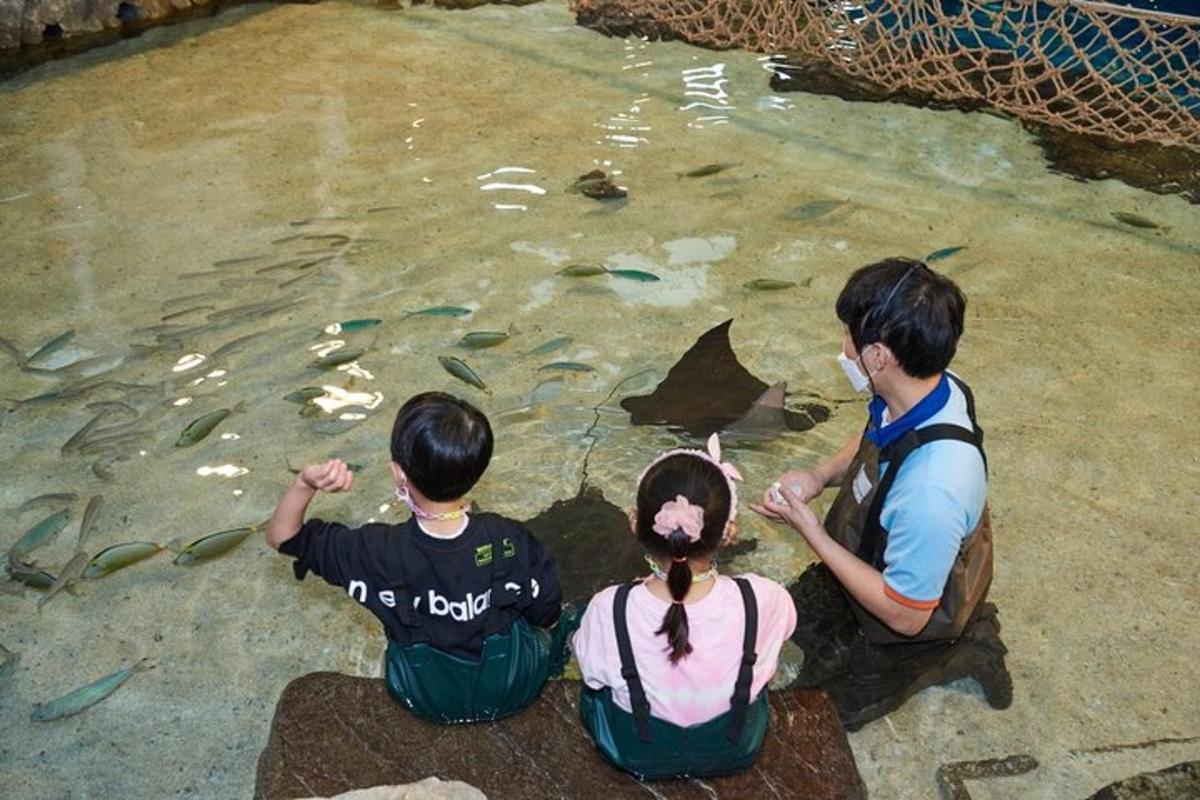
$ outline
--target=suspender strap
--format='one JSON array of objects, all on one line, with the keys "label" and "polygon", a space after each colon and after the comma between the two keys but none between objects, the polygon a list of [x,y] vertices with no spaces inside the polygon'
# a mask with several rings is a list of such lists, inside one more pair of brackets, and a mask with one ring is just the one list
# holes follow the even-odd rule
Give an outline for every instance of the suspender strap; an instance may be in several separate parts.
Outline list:
[{"label": "suspender strap", "polygon": [[[988,463],[986,453],[984,449],[984,431],[978,424],[976,417],[974,396],[968,385],[956,376],[947,372],[947,375],[963,394],[966,402],[968,416],[973,427],[975,438],[974,442],[967,442],[974,444],[980,452],[984,465],[986,475],[988,468]],[[942,437],[946,438],[956,438],[954,437]]]},{"label": "suspender strap", "polygon": [[491,559],[490,570],[491,592],[487,619],[484,632],[485,637],[507,631],[514,612],[518,617],[520,612],[512,607],[518,604],[518,595],[507,586],[515,557],[504,557],[504,538],[494,526],[490,526],[488,539],[491,550]]},{"label": "suspender strap", "polygon": [[758,627],[758,614],[756,600],[750,583],[744,578],[734,578],[742,597],[745,613],[745,625],[740,666],[731,701],[732,720],[726,735],[728,740],[735,745],[740,743],[750,699],[750,692],[753,681],[753,668],[757,659],[755,649]]},{"label": "suspender strap", "polygon": [[614,599],[614,624],[621,667],[621,674],[628,687],[632,711],[640,740],[644,743],[651,742],[650,723],[650,705],[646,697],[635,662],[626,618],[628,596],[633,584],[624,584],[617,588]]}]

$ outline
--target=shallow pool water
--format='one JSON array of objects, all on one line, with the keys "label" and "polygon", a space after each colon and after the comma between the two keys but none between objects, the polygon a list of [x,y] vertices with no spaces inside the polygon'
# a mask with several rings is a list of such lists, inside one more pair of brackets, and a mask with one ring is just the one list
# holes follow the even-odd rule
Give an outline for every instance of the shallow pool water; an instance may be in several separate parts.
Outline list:
[{"label": "shallow pool water", "polygon": [[[8,251],[0,278],[0,334],[26,354],[68,328],[77,334],[31,373],[0,361],[8,413],[0,415],[4,546],[57,506],[16,509],[43,492],[75,492],[71,525],[36,558],[53,569],[69,560],[87,497],[106,497],[88,546],[191,538],[264,520],[290,478],[288,467],[335,455],[364,465],[351,495],[318,498],[313,511],[354,521],[391,516],[386,438],[398,403],[417,390],[444,389],[472,399],[495,421],[497,456],[474,496],[486,507],[523,519],[578,491],[583,474],[615,504],[629,504],[638,469],[682,437],[663,428],[632,426],[617,400],[649,391],[700,334],[728,318],[739,360],[762,380],[817,394],[835,408],[831,419],[811,430],[728,451],[755,495],[784,468],[828,455],[863,422],[833,358],[841,344],[832,302],[852,269],[883,257],[967,246],[938,264],[969,296],[967,328],[955,367],[974,387],[989,449],[997,558],[994,588],[1016,690],[1011,710],[991,711],[969,684],[930,690],[850,738],[873,797],[928,798],[938,764],[1028,752],[1043,765],[1027,776],[974,783],[972,797],[1082,797],[1118,777],[1200,756],[1200,676],[1197,666],[1200,558],[1190,543],[1200,494],[1194,355],[1200,342],[1200,218],[1195,207],[1111,182],[1079,183],[1051,173],[1022,129],[998,118],[769,92],[767,62],[754,55],[597,36],[552,4],[457,13],[327,4],[240,9],[40,68],[0,87],[0,238]],[[59,797],[249,796],[276,696],[289,679],[316,669],[376,675],[383,639],[375,621],[327,585],[292,580],[290,565],[255,537],[224,558],[186,569],[162,555],[52,599],[39,614],[34,596],[0,595],[0,643],[23,656],[18,670],[0,681],[0,795]],[[57,723],[29,723],[32,707],[142,657],[157,663],[96,708]],[[813,557],[800,540],[744,514],[743,535],[760,543],[734,565],[789,582]],[[110,399],[136,410],[135,436],[89,454],[61,448]],[[599,202],[567,190],[575,178],[598,167],[629,191],[626,203]],[[659,282],[556,274],[575,262],[649,271]],[[329,409],[304,417],[283,396],[303,386],[332,386]],[[194,447],[174,446],[190,421],[221,408],[237,410]],[[445,373],[438,355],[462,357],[490,387],[486,394]],[[473,352],[454,346],[467,331],[510,331],[502,346]],[[313,368],[323,353],[367,349],[349,369]],[[756,277],[797,281],[794,289],[757,293],[742,286]],[[410,316],[405,313],[444,304],[471,309],[465,317]],[[562,374],[537,368],[554,359],[588,363],[595,371]],[[1136,213],[1164,226],[1156,231],[1120,224],[1112,212]],[[333,322],[381,318],[367,330],[325,334]],[[523,354],[563,335],[572,343],[547,357]],[[705,178],[680,175],[710,162],[730,166]]]}]

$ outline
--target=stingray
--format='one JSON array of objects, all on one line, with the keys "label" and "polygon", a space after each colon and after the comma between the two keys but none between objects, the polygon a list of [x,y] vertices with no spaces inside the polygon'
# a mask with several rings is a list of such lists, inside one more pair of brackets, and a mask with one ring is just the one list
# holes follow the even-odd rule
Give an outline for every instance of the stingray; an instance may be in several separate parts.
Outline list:
[{"label": "stingray", "polygon": [[720,430],[736,429],[740,435],[753,438],[767,438],[785,430],[804,431],[829,418],[829,408],[818,404],[806,404],[797,412],[783,406],[784,385],[768,386],[739,363],[729,340],[730,319],[704,333],[669,371],[665,379],[649,395],[626,397],[620,405],[631,414],[632,425],[666,425],[671,429],[702,438]]},{"label": "stingray", "polygon": [[722,431],[722,439],[726,441],[739,442],[761,441],[772,438],[784,430],[806,430],[828,419],[829,413],[827,407],[816,405],[805,406],[798,412],[785,407],[786,382],[778,382],[770,387],[756,400],[745,414]]},{"label": "stingray", "polygon": [[[596,592],[608,586],[645,576],[649,571],[640,546],[631,532],[626,512],[608,501],[598,488],[584,486],[576,497],[557,501],[524,524],[555,558],[565,601],[578,604],[584,603]],[[757,549],[757,539],[746,539],[720,550],[719,557],[723,563]]]}]

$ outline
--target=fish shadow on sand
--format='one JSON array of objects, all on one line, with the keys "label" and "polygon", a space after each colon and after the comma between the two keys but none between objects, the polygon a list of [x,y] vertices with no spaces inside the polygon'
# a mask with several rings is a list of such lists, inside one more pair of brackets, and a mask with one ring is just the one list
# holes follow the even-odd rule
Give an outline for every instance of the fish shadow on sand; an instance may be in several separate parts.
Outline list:
[{"label": "fish shadow on sand", "polygon": [[[608,586],[646,575],[649,571],[640,546],[631,532],[626,512],[607,500],[599,488],[584,486],[576,497],[557,501],[534,517],[525,521],[525,525],[554,556],[557,564],[564,601],[583,604],[596,592]],[[738,540],[719,551],[719,557],[722,562],[757,550],[757,539]]]},{"label": "fish shadow on sand", "polygon": [[718,431],[727,431],[735,438],[757,440],[769,439],[785,431],[805,431],[828,419],[831,411],[826,406],[814,403],[805,404],[796,409],[787,408],[784,403],[786,383],[770,386],[753,375],[737,359],[729,339],[730,319],[704,333],[669,371],[666,377],[650,394],[624,398],[620,405],[630,413],[633,425],[667,425],[671,430],[687,432],[691,436],[702,438]]}]

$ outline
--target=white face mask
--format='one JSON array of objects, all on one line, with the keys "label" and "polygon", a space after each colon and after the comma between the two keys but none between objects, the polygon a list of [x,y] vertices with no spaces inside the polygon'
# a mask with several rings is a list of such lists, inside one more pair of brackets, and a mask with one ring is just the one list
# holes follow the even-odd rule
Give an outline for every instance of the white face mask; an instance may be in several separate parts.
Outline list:
[{"label": "white face mask", "polygon": [[856,360],[848,358],[843,352],[839,352],[837,356],[838,361],[853,389],[857,392],[867,392],[871,386],[870,377],[864,373]]}]

